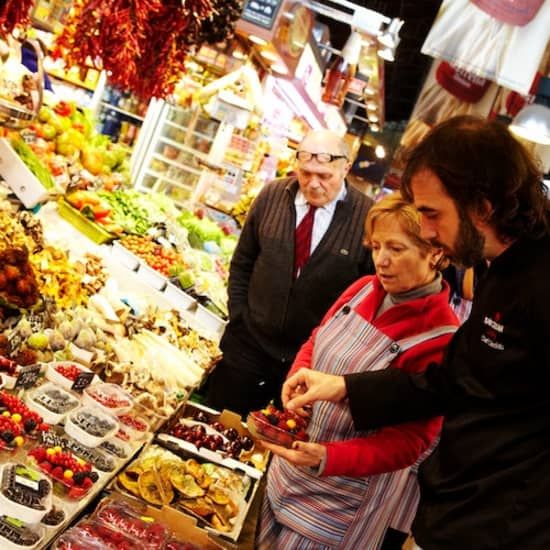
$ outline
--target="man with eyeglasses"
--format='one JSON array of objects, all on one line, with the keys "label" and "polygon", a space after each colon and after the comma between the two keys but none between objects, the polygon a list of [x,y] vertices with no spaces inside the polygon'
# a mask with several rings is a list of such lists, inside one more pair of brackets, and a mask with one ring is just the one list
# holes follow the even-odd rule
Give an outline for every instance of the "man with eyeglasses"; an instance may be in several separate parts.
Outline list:
[{"label": "man with eyeglasses", "polygon": [[372,201],[355,189],[347,185],[345,179],[351,165],[347,144],[336,134],[326,129],[307,133],[296,154],[295,177],[275,180],[264,187],[251,207],[231,263],[229,283],[229,305],[230,319],[221,342],[224,357],[210,377],[208,385],[207,405],[219,409],[227,408],[244,415],[250,411],[264,407],[271,399],[278,399],[283,382],[297,352],[334,300],[356,279],[374,271],[370,256],[362,243],[365,217]]}]

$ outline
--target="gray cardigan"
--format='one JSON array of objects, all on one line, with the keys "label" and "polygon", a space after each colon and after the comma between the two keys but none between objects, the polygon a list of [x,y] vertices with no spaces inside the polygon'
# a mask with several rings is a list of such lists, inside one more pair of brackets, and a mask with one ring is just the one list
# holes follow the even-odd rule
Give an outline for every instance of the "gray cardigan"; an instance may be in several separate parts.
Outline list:
[{"label": "gray cardigan", "polygon": [[265,352],[276,359],[290,361],[336,299],[355,279],[374,272],[370,252],[362,245],[365,217],[373,201],[348,185],[346,198],[337,204],[331,224],[297,279],[293,280],[294,248],[294,235],[296,223],[295,198],[299,186],[295,178],[272,181],[264,187],[253,204],[249,213],[231,263],[229,282],[229,308],[231,320],[243,319],[252,335]]}]

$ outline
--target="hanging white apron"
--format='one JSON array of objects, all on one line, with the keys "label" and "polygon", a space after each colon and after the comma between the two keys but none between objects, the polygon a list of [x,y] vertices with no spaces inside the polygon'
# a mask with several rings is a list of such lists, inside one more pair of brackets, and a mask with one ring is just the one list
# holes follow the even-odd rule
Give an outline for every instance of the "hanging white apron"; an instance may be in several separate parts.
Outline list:
[{"label": "hanging white apron", "polygon": [[[368,548],[376,548],[377,542],[382,538],[390,520],[392,506],[396,503],[408,479],[408,469],[360,478],[347,476],[318,477],[308,468],[299,468],[275,456],[270,467],[267,483],[267,494],[272,512],[278,522],[318,545],[333,548],[366,548],[365,541],[369,541]],[[354,311],[355,306],[362,302],[373,290],[370,282],[345,305],[318,331],[314,345],[312,364],[315,370],[340,375],[384,369],[403,351],[426,340],[456,331],[456,327],[443,327],[397,342],[387,336]],[[314,406],[308,430],[310,441],[328,442],[368,436],[369,432],[355,430],[348,403],[316,402]]]}]

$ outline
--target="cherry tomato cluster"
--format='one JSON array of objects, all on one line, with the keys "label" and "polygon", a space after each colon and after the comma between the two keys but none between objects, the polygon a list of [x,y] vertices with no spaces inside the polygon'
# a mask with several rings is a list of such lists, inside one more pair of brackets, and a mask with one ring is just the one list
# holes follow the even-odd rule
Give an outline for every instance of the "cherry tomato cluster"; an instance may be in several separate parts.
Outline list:
[{"label": "cherry tomato cluster", "polygon": [[170,268],[183,263],[181,256],[174,250],[166,248],[160,245],[155,243],[148,237],[134,235],[130,235],[121,240],[121,244],[134,254],[142,259],[151,267],[168,277],[170,273]]},{"label": "cherry tomato cluster", "polygon": [[74,364],[69,365],[60,365],[56,366],[55,370],[60,374],[69,380],[74,381],[82,371],[79,367]]},{"label": "cherry tomato cluster", "polygon": [[137,417],[129,414],[124,414],[117,417],[120,422],[126,426],[138,431],[142,432],[146,432],[148,429],[148,425],[143,421]]},{"label": "cherry tomato cluster", "polygon": [[132,404],[125,398],[119,396],[114,393],[109,393],[98,390],[92,390],[88,393],[93,399],[105,407],[112,409],[127,407]]}]

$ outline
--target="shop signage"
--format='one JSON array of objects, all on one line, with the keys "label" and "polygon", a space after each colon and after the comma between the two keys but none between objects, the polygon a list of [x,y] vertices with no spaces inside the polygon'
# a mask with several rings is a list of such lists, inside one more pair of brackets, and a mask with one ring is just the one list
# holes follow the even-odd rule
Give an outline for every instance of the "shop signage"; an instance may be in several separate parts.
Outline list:
[{"label": "shop signage", "polygon": [[261,27],[269,30],[273,27],[277,14],[282,3],[282,0],[245,0],[241,18]]}]

